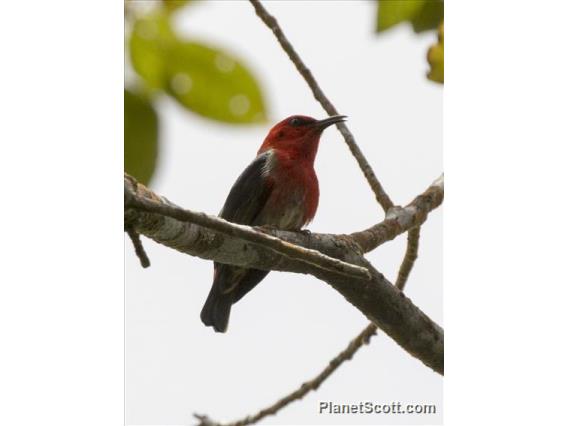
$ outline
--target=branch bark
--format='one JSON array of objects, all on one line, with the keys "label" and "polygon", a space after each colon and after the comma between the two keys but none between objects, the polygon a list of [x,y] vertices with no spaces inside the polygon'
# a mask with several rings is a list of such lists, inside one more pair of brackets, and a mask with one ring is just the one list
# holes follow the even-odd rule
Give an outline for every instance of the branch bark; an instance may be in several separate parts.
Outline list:
[{"label": "branch bark", "polygon": [[143,197],[129,196],[133,193],[127,189],[125,193],[126,206],[141,211],[158,214],[184,222],[188,222],[214,230],[231,237],[235,237],[254,244],[258,244],[290,259],[311,265],[321,269],[334,272],[348,276],[370,279],[371,275],[365,268],[344,262],[311,249],[296,245],[271,235],[249,227],[228,222],[221,218],[209,216],[205,214],[183,209],[168,202],[157,202],[153,199],[148,199]]},{"label": "branch bark", "polygon": [[[228,264],[266,270],[274,270],[310,274],[329,284],[408,352],[439,373],[443,375],[443,330],[429,318],[382,275],[363,257],[359,246],[349,235],[311,234],[273,230],[270,234],[286,242],[322,253],[327,256],[365,268],[371,274],[371,279],[346,275],[334,270],[324,269],[309,262],[284,256],[267,247],[259,240],[252,243],[236,236],[239,230],[252,228],[232,224],[212,216],[197,214],[191,217],[208,217],[201,225],[188,222],[187,210],[183,210],[139,184],[125,175],[125,225],[157,242],[193,256]],[[158,213],[139,207],[148,204],[169,206]],[[218,229],[210,229],[214,224],[221,224]]]}]

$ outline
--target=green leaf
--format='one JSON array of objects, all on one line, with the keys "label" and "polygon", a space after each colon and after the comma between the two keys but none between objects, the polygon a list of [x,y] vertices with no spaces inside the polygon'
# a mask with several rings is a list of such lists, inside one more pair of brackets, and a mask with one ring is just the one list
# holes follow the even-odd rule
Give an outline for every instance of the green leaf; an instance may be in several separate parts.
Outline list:
[{"label": "green leaf", "polygon": [[380,32],[390,28],[402,22],[411,22],[415,32],[421,32],[427,30],[436,28],[443,19],[444,8],[444,4],[442,0],[378,0],[377,32]]},{"label": "green leaf", "polygon": [[129,47],[131,62],[134,69],[145,81],[147,85],[151,89],[163,89],[167,80],[166,65],[164,58],[164,53],[170,49],[170,45],[176,41],[175,37],[166,14],[155,13],[139,19],[135,22],[130,38]]},{"label": "green leaf", "polygon": [[147,184],[150,180],[154,172],[158,153],[158,117],[151,103],[143,97],[130,91],[125,89],[124,92],[124,151],[125,171],[134,177],[143,184]]},{"label": "green leaf", "polygon": [[377,31],[380,32],[390,28],[404,21],[411,21],[424,6],[424,0],[379,0],[378,3]]},{"label": "green leaf", "polygon": [[261,91],[255,79],[249,70],[234,57],[227,53],[215,48],[192,42],[180,42],[172,45],[167,62],[168,76],[167,89],[168,93],[189,109],[201,115],[221,121],[233,123],[263,122],[266,118],[265,107]]},{"label": "green leaf", "polygon": [[130,54],[133,67],[151,89],[160,89],[165,91],[185,107],[203,116],[223,122],[236,123],[264,122],[266,118],[266,108],[260,87],[252,73],[242,62],[230,54],[217,48],[191,41],[181,40],[173,33],[166,14],[154,14],[138,20],[134,25],[130,41]]},{"label": "green leaf", "polygon": [[430,47],[428,51],[427,58],[428,62],[430,65],[430,70],[427,75],[428,79],[444,84],[444,35],[443,22],[439,25],[438,34],[438,43]]},{"label": "green leaf", "polygon": [[170,12],[174,12],[188,4],[191,0],[162,0],[162,4],[166,10]]},{"label": "green leaf", "polygon": [[429,1],[425,1],[423,6],[420,11],[416,14],[412,20],[412,25],[415,32],[420,32],[437,28],[439,24],[443,21],[444,15],[444,1],[431,0]]}]

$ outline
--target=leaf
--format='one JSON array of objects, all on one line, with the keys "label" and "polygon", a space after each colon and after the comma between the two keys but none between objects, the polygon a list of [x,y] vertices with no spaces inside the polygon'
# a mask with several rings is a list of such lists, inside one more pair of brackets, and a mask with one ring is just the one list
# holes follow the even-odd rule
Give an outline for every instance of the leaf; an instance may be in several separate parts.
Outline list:
[{"label": "leaf", "polygon": [[164,60],[164,52],[170,49],[170,45],[175,42],[175,37],[169,23],[167,16],[159,13],[155,13],[136,20],[134,24],[129,44],[131,62],[134,69],[145,81],[148,87],[152,89],[163,89],[167,80],[166,69],[166,64]]},{"label": "leaf", "polygon": [[167,16],[163,14],[154,14],[138,20],[134,25],[130,41],[130,54],[133,67],[151,89],[160,89],[166,92],[185,107],[203,116],[223,122],[236,123],[245,123],[262,122],[266,119],[266,108],[261,90],[251,71],[238,59],[220,49],[191,41],[181,40],[177,38],[170,26]]},{"label": "leaf", "polygon": [[428,79],[444,84],[444,34],[443,21],[438,28],[438,43],[430,47],[427,54],[427,59],[430,66],[430,70],[427,75]]},{"label": "leaf", "polygon": [[143,184],[147,184],[150,180],[155,170],[158,151],[158,117],[151,103],[143,97],[131,91],[124,89],[124,151],[125,171],[134,177]]},{"label": "leaf", "polygon": [[436,28],[443,19],[444,8],[444,4],[442,0],[378,0],[377,32],[380,32],[406,21],[411,23],[415,32],[421,32],[427,30]]},{"label": "leaf", "polygon": [[411,22],[414,30],[416,33],[437,28],[444,17],[444,2],[437,0],[428,0],[430,1],[425,1],[423,6],[414,17]]},{"label": "leaf", "polygon": [[192,0],[162,0],[162,4],[167,11],[170,12],[174,12],[179,9],[182,8],[190,2]]},{"label": "leaf", "polygon": [[215,48],[192,42],[179,42],[172,46],[167,63],[168,76],[167,89],[168,93],[189,109],[203,116],[226,122],[238,123],[263,122],[266,118],[265,107],[261,91],[255,79],[247,68],[235,58],[229,54]]},{"label": "leaf", "polygon": [[378,0],[377,32],[383,31],[405,21],[411,21],[424,6],[424,0]]}]

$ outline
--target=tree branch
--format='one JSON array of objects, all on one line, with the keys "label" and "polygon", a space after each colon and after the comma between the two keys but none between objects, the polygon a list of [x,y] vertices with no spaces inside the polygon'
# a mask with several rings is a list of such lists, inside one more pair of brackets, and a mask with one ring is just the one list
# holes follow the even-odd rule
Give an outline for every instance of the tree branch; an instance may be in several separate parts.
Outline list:
[{"label": "tree branch", "polygon": [[253,424],[270,415],[274,415],[280,410],[294,401],[301,399],[309,392],[317,390],[322,383],[344,362],[351,359],[354,354],[362,345],[367,344],[370,338],[376,331],[374,324],[371,324],[351,341],[347,347],[329,362],[325,369],[312,379],[304,383],[297,389],[270,406],[261,410],[255,414],[234,422],[223,424],[217,423],[213,421],[206,416],[196,414],[195,417],[200,420],[199,426],[244,426]]},{"label": "tree branch", "polygon": [[397,206],[389,209],[385,220],[363,231],[353,233],[349,235],[360,247],[364,253],[370,252],[380,245],[413,228],[419,226],[426,221],[428,214],[433,210],[442,204],[444,196],[444,177],[443,173],[424,193],[418,196],[409,204],[403,208]]},{"label": "tree branch", "polygon": [[126,227],[125,230],[130,238],[133,244],[136,254],[140,261],[142,268],[146,268],[150,266],[150,261],[140,239],[140,237],[138,233],[131,228],[133,227]]},{"label": "tree branch", "polygon": [[[338,115],[339,113],[335,107],[323,92],[313,75],[302,60],[288,39],[284,34],[276,19],[266,10],[259,0],[250,0],[250,1],[259,17],[273,33],[283,49],[291,60],[310,88],[315,98],[329,115]],[[377,200],[386,213],[394,205],[378,180],[372,168],[356,142],[354,137],[347,127],[344,123],[338,123],[337,126],[352,154],[355,158],[366,179],[374,193]]]},{"label": "tree branch", "polygon": [[[325,255],[366,269],[371,275],[371,279],[346,275],[336,270],[328,270],[296,258],[286,257],[263,245],[259,240],[253,244],[235,236],[239,230],[251,228],[233,224],[211,216],[197,214],[192,218],[209,218],[200,223],[208,225],[218,223],[223,232],[188,222],[187,210],[181,209],[139,184],[133,186],[133,179],[125,176],[125,225],[129,224],[139,233],[167,246],[191,255],[227,264],[265,270],[274,270],[310,274],[329,284],[340,293],[353,305],[390,336],[409,353],[441,374],[443,370],[443,330],[429,318],[397,289],[362,256],[359,246],[348,236],[328,234],[307,234],[300,232],[270,231],[271,235],[292,244],[318,251]],[[160,209],[159,213],[145,211],[146,202],[170,207],[165,209]]]},{"label": "tree branch", "polygon": [[[322,383],[326,380],[345,362],[351,359],[354,355],[363,345],[368,344],[371,338],[376,334],[377,326],[371,322],[357,337],[352,340],[346,348],[330,361],[328,365],[317,376],[301,385],[300,387],[279,400],[275,403],[261,410],[255,414],[247,416],[237,421],[223,424],[215,422],[205,415],[193,415],[201,421],[198,426],[245,426],[256,423],[266,417],[277,413],[291,403],[302,398],[311,391],[316,391]],[[406,252],[397,276],[396,286],[402,291],[404,288],[418,255],[420,232],[420,228],[418,227],[409,231]]]},{"label": "tree branch", "polygon": [[[318,268],[352,277],[370,279],[371,275],[365,268],[344,262],[311,249],[296,245],[249,227],[228,222],[223,219],[183,209],[172,204],[156,202],[154,199],[132,196],[131,188],[124,188],[129,194],[126,207],[149,213],[154,213],[182,221],[200,225],[228,236],[235,237],[254,244],[258,244],[290,259],[309,264]],[[128,228],[131,233],[133,228]]]},{"label": "tree branch", "polygon": [[[428,214],[442,203],[444,195],[443,174],[422,194],[418,196],[404,208],[396,207],[391,208],[385,220],[372,226],[368,229],[347,235],[293,232],[278,230],[268,230],[253,237],[262,243],[264,235],[272,235],[295,245],[309,248],[323,253],[335,244],[350,246],[356,252],[366,253],[391,240],[410,229],[420,225],[426,220]],[[255,230],[249,227],[231,224],[221,219],[203,214],[184,211],[163,197],[158,196],[126,173],[124,180],[125,190],[125,226],[132,222],[145,229],[146,235],[160,243],[191,255],[213,260],[217,256],[223,255],[223,253],[212,254],[205,251],[200,243],[207,238],[199,232],[201,228],[196,228],[182,219],[181,221],[172,220],[160,215],[142,215],[132,208],[132,203],[138,203],[143,206],[151,202],[171,207],[173,210],[167,208],[163,210],[174,214],[189,215],[183,217],[193,219],[196,223],[229,233],[246,231],[242,235],[247,234],[246,230]],[[245,253],[231,253],[233,259],[225,259],[227,263],[237,262],[239,257],[250,258],[249,254]],[[273,269],[276,265],[271,264],[264,269]],[[247,266],[247,259],[242,266]]]},{"label": "tree branch", "polygon": [[396,282],[396,287],[403,291],[411,271],[418,256],[419,243],[420,235],[420,226],[412,229],[408,232],[407,239],[407,246],[405,254],[399,270]]}]

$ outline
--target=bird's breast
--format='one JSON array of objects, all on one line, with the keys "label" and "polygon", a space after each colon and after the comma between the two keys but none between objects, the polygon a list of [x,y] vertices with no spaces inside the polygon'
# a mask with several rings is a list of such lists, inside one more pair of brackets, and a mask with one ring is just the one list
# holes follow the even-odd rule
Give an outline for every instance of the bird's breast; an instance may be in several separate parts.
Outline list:
[{"label": "bird's breast", "polygon": [[299,229],[304,226],[306,213],[305,208],[305,194],[300,190],[295,190],[285,189],[279,190],[275,189],[267,203],[267,207],[264,211],[263,222],[277,227],[281,229],[288,229],[292,230]]},{"label": "bird's breast", "polygon": [[298,230],[312,220],[316,212],[319,199],[319,190],[317,178],[312,164],[307,164],[297,161],[288,161],[276,158],[271,163],[271,169],[267,170],[266,177],[270,182],[272,186],[271,194],[259,218],[262,223],[274,226],[281,229]]}]

